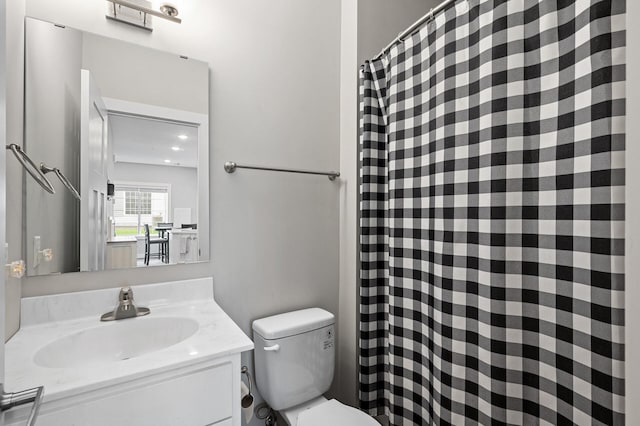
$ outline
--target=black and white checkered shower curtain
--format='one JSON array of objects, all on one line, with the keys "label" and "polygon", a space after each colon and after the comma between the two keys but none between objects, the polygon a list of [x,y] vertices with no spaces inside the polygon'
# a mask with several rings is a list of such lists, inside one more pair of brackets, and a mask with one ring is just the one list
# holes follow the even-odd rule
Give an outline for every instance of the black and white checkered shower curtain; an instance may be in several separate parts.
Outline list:
[{"label": "black and white checkered shower curtain", "polygon": [[624,421],[624,188],[625,0],[600,1],[460,0],[382,59],[364,64],[361,83],[361,249],[360,398],[362,408],[373,414],[388,414],[392,424],[622,425]]}]

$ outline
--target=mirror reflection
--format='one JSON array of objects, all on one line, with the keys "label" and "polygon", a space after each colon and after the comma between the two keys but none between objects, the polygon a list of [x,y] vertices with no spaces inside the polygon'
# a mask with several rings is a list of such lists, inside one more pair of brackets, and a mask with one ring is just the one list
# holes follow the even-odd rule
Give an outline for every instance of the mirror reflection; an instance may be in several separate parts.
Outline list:
[{"label": "mirror reflection", "polygon": [[[167,263],[193,262],[198,260],[197,221],[197,179],[198,139],[197,127],[190,125],[147,118],[115,114],[109,114],[114,164],[112,179],[111,203],[107,204],[108,213],[107,268],[113,268],[122,265],[123,260],[112,256],[129,242],[136,242],[136,258],[130,257],[129,267]],[[174,246],[171,251],[170,241]]]},{"label": "mirror reflection", "polygon": [[[34,182],[27,179],[25,197],[25,245],[27,249],[27,271],[29,275],[143,267],[194,262],[208,260],[208,67],[205,63],[34,19],[26,18],[25,110],[25,147],[37,162],[59,170],[61,175],[47,174],[55,189],[55,195],[47,194]],[[167,78],[173,82],[167,88]]]}]

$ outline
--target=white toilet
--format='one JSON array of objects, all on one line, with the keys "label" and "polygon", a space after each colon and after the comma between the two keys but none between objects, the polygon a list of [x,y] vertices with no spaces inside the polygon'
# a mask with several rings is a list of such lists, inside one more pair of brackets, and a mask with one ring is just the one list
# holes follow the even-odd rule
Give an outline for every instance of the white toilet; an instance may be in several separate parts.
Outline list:
[{"label": "white toilet", "polygon": [[321,395],[329,389],[333,379],[335,360],[334,315],[320,308],[310,308],[260,319],[253,322],[255,353],[255,373],[258,390],[268,404],[280,413],[290,426],[348,425],[353,426],[377,426],[380,424],[371,417],[353,407],[347,406],[335,400],[328,400]]}]

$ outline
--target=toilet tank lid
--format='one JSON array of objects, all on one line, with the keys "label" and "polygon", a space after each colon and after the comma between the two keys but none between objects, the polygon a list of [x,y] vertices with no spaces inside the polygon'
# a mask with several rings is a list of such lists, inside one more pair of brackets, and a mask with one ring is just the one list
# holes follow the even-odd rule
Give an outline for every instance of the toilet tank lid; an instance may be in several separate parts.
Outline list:
[{"label": "toilet tank lid", "polygon": [[253,330],[263,338],[269,340],[287,337],[303,333],[331,325],[335,322],[333,314],[325,310],[318,308],[311,308],[280,314],[256,320],[253,323]]}]

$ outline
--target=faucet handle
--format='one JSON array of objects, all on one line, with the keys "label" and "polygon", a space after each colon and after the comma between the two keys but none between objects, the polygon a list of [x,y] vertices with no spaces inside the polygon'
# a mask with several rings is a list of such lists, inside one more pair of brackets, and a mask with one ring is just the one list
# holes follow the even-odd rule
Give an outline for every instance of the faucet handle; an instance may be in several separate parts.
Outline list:
[{"label": "faucet handle", "polygon": [[133,301],[133,292],[131,288],[131,287],[126,286],[128,287],[123,287],[120,289],[119,298],[119,302]]}]

